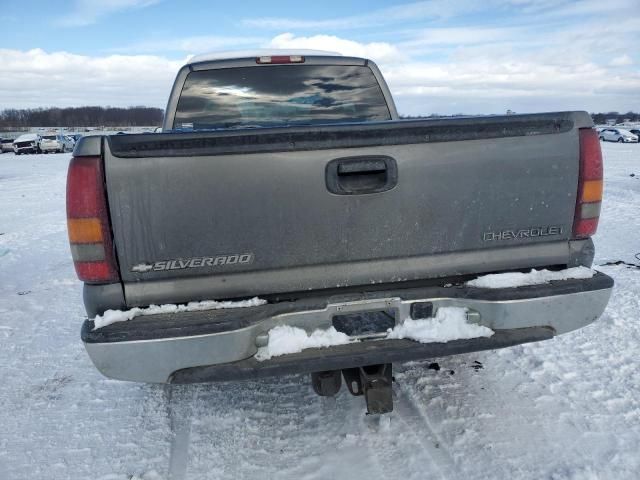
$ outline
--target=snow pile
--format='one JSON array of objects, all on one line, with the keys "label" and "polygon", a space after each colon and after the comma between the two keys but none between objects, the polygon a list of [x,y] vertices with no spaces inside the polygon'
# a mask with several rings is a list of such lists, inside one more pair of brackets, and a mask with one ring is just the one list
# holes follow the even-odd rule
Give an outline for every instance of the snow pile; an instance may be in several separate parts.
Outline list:
[{"label": "snow pile", "polygon": [[260,361],[287,354],[298,353],[305,349],[312,348],[324,348],[337,345],[343,345],[357,340],[352,339],[344,333],[337,331],[333,326],[325,330],[318,329],[309,335],[306,331],[300,328],[283,325],[274,328],[269,331],[269,340],[267,346],[259,348],[255,358]]},{"label": "snow pile", "polygon": [[387,339],[410,339],[422,343],[445,343],[453,340],[492,336],[494,332],[485,326],[469,323],[466,315],[467,309],[458,307],[442,307],[437,309],[436,316],[431,318],[414,320],[409,318],[405,320],[402,324],[395,326],[387,335]]},{"label": "snow pile", "polygon": [[559,271],[539,270],[532,269],[529,273],[514,272],[495,274],[491,274],[479,277],[466,283],[469,286],[481,288],[505,288],[544,284],[553,281],[572,279],[584,279],[593,277],[596,271],[583,266],[580,266]]},{"label": "snow pile", "polygon": [[99,315],[94,318],[94,330],[98,329],[116,322],[128,321],[138,316],[195,311],[213,310],[222,309],[252,307],[267,304],[266,300],[255,297],[251,299],[240,301],[217,301],[211,300],[195,302],[190,302],[185,305],[168,304],[158,305],[152,305],[146,308],[134,308],[125,311],[117,310],[107,310],[103,315]]}]

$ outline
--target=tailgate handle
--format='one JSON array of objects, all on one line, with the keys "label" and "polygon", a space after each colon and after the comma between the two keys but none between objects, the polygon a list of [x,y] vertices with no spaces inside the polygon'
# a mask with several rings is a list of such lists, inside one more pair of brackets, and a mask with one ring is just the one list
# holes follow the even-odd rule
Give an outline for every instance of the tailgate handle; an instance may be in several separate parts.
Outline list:
[{"label": "tailgate handle", "polygon": [[338,175],[368,174],[376,174],[384,172],[387,170],[385,162],[380,159],[366,159],[349,162],[338,163]]},{"label": "tailgate handle", "polygon": [[326,166],[326,182],[327,188],[331,193],[343,195],[354,195],[384,192],[393,188],[397,183],[397,165],[395,160],[388,156],[356,156],[352,157],[345,157],[332,160]]}]

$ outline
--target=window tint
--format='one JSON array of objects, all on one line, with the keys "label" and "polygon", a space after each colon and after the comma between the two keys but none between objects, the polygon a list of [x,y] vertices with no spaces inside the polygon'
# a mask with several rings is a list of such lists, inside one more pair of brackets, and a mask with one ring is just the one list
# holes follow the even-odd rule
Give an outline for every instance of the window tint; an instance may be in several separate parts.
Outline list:
[{"label": "window tint", "polygon": [[44,139],[51,140],[56,140],[56,136],[54,135],[46,135],[41,137]]},{"label": "window tint", "polygon": [[372,72],[368,67],[356,66],[284,65],[272,66],[233,68],[190,72],[187,78],[177,106],[174,129],[197,129],[234,128],[258,126],[274,126],[344,122],[359,122],[389,120],[391,117],[381,90]]}]

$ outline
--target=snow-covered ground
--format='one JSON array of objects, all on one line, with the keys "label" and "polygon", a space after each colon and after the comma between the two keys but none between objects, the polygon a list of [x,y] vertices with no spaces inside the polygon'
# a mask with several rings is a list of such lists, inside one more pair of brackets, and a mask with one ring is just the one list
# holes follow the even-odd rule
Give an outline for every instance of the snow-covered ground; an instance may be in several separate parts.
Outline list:
[{"label": "snow-covered ground", "polygon": [[[15,156],[3,153],[0,157],[0,479],[98,479],[161,478],[218,479],[262,478],[309,479],[341,478],[394,479],[456,478],[467,479],[635,479],[640,478],[640,270],[617,266],[596,267],[615,277],[617,285],[609,307],[602,319],[587,328],[546,342],[434,360],[441,369],[428,368],[430,362],[417,362],[395,368],[395,412],[378,420],[364,416],[364,402],[343,392],[333,401],[314,396],[305,376],[235,383],[168,387],[127,383],[105,379],[92,366],[78,337],[84,314],[79,286],[70,261],[65,230],[64,187],[68,155]],[[633,255],[640,251],[640,144],[604,144],[606,164],[606,198],[598,236],[596,264],[619,260],[637,262]]]}]

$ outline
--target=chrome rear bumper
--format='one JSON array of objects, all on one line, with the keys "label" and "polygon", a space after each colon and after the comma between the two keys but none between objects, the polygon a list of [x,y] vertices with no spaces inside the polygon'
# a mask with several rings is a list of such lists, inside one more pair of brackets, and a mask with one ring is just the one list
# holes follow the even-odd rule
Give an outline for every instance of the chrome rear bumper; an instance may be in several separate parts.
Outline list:
[{"label": "chrome rear bumper", "polygon": [[[462,286],[446,288],[441,286],[371,292],[279,303],[241,309],[203,311],[138,317],[130,321],[118,323],[93,331],[93,322],[88,320],[83,324],[82,338],[93,363],[105,376],[124,380],[159,383],[182,383],[234,379],[344,368],[369,364],[405,361],[496,348],[545,339],[582,327],[596,320],[605,310],[613,285],[613,279],[599,272],[591,279],[561,281],[546,285],[490,290]],[[470,311],[472,320],[497,332],[490,338],[453,341],[445,344],[421,344],[407,340],[370,339],[338,347],[305,350],[301,354],[287,355],[260,362],[253,359],[258,347],[266,343],[268,330],[278,325],[296,326],[310,332],[318,328],[329,328],[336,314],[386,310],[394,312],[395,322],[400,323],[411,316],[412,304],[428,305],[434,310],[447,306],[465,307]]]}]

